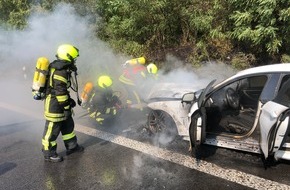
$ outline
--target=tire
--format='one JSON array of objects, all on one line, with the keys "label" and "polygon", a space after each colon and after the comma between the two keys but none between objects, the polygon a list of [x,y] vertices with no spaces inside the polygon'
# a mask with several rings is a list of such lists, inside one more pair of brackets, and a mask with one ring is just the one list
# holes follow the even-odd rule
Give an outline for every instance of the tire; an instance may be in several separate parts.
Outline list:
[{"label": "tire", "polygon": [[150,134],[151,134],[158,137],[162,137],[166,138],[166,141],[170,142],[174,140],[178,133],[175,122],[169,114],[163,111],[159,110],[150,110],[148,116],[147,121],[147,128]]}]

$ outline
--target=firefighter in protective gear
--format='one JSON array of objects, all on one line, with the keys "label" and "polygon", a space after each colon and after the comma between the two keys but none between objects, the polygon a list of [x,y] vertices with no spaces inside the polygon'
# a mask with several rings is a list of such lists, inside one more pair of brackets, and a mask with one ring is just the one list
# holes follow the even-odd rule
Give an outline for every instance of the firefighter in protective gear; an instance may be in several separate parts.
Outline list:
[{"label": "firefighter in protective gear", "polygon": [[146,79],[146,68],[144,65],[146,61],[144,57],[139,57],[141,58],[132,59],[127,61],[122,65],[124,69],[122,74],[119,78],[119,80],[123,83],[129,85],[134,86],[139,83],[137,82],[139,81],[141,82],[145,77]]},{"label": "firefighter in protective gear", "polygon": [[90,95],[89,101],[88,102],[84,108],[87,108],[88,112],[90,115],[90,117],[95,119],[98,124],[103,125],[105,121],[109,121],[115,118],[117,114],[117,110],[121,108],[121,102],[117,96],[113,94],[112,86],[113,82],[110,76],[106,75],[103,75],[99,77],[97,81],[97,85],[93,87],[92,92]]},{"label": "firefighter in protective gear", "polygon": [[68,155],[75,152],[80,152],[85,149],[77,143],[77,138],[74,132],[74,121],[72,117],[72,108],[76,106],[75,102],[70,96],[69,87],[74,88],[70,86],[72,81],[71,73],[77,70],[75,63],[76,59],[79,55],[79,50],[75,47],[69,44],[64,44],[59,46],[57,52],[56,57],[57,59],[50,63],[48,83],[47,85],[44,110],[44,115],[46,120],[45,127],[42,139],[42,143],[43,147],[42,150],[46,161],[55,162],[59,162],[63,160],[63,158],[57,154],[57,146],[56,139],[61,131],[63,141],[67,150],[66,153]]},{"label": "firefighter in protective gear", "polygon": [[128,95],[128,100],[127,98],[126,102],[131,108],[134,103],[136,107],[137,108],[141,110],[142,110],[142,101],[139,94],[142,93],[142,85],[141,85],[146,78],[147,70],[145,66],[146,61],[144,57],[139,57],[141,58],[137,58],[126,61],[123,65],[124,68],[123,72],[119,78],[119,81],[124,84],[125,91],[126,91]]},{"label": "firefighter in protective gear", "polygon": [[151,63],[149,64],[148,64],[146,68],[147,68],[147,72],[149,73],[149,76],[155,79],[158,79],[158,72],[157,74],[158,70],[158,67],[155,65],[157,64]]}]

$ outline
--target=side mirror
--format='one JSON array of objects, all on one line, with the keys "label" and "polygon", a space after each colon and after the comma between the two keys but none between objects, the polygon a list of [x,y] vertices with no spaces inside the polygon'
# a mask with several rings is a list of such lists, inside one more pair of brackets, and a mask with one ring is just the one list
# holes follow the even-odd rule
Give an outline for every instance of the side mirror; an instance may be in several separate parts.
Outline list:
[{"label": "side mirror", "polygon": [[195,93],[192,92],[184,94],[182,98],[181,103],[185,103],[189,104],[193,102],[196,98],[195,97]]}]

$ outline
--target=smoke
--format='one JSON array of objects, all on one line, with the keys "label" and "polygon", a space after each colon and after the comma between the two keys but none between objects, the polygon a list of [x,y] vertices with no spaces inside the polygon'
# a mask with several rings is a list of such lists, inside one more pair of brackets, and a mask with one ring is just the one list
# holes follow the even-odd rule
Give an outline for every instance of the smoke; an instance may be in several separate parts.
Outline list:
[{"label": "smoke", "polygon": [[[80,56],[77,61],[78,73],[79,74],[80,88],[88,81],[96,82],[98,76],[102,74],[110,74],[118,86],[118,79],[122,69],[121,64],[131,58],[116,54],[110,49],[106,43],[95,37],[94,32],[96,30],[95,25],[91,25],[88,21],[89,17],[82,17],[78,16],[72,6],[68,4],[59,4],[52,13],[46,12],[36,12],[31,15],[28,21],[28,28],[22,31],[7,31],[0,28],[0,59],[1,63],[0,72],[0,76],[1,80],[5,80],[11,76],[31,82],[33,75],[37,58],[41,56],[45,56],[52,62],[55,58],[56,50],[59,45],[65,43],[70,43],[77,47],[80,51]],[[159,77],[161,82],[176,82],[189,83],[210,76],[219,75],[218,71],[224,71],[223,66],[219,70],[215,67],[221,67],[213,64],[214,68],[209,74],[210,65],[203,69],[210,75],[201,76],[197,74],[193,71],[186,69],[177,69],[165,74],[163,70],[159,70]],[[148,94],[149,89],[157,82],[151,80],[135,81],[148,87],[144,94]],[[164,65],[183,64],[179,60],[169,55]]]},{"label": "smoke", "polygon": [[[3,102],[7,105],[4,110],[10,105],[15,105],[24,109],[24,111],[14,109],[12,112],[1,113],[2,116],[0,126],[28,121],[33,118],[41,121],[31,123],[30,127],[33,127],[28,136],[20,136],[41,146],[40,140],[43,130],[44,123],[43,114],[43,102],[33,100],[31,93],[31,86],[36,62],[38,57],[45,56],[52,62],[55,58],[56,50],[59,45],[66,43],[76,46],[80,51],[80,56],[77,61],[79,87],[80,91],[88,80],[96,83],[97,77],[102,74],[110,74],[115,82],[113,88],[120,89],[119,85],[123,85],[118,80],[120,74],[123,69],[121,65],[127,60],[133,57],[116,54],[106,43],[95,37],[94,32],[96,28],[88,23],[89,17],[81,17],[77,15],[72,6],[65,4],[59,4],[52,13],[44,12],[36,12],[31,15],[28,21],[28,28],[22,31],[16,30],[5,30],[0,27],[0,60],[1,64],[0,71],[0,110],[2,111],[1,103]],[[170,68],[159,68],[158,80],[152,79],[143,79],[135,82],[137,86],[141,86],[145,87],[139,93],[141,99],[146,99],[154,86],[160,83],[168,83],[175,84],[179,88],[185,85],[203,87],[212,79],[222,80],[232,74],[233,70],[227,66],[221,63],[207,63],[197,69],[185,67],[183,63],[175,57],[168,55],[164,65]],[[142,155],[134,156],[132,173],[126,172],[131,178],[136,179],[136,183],[140,183],[140,179],[144,165],[144,161]],[[161,144],[166,146],[171,138],[167,136],[161,135],[154,139],[155,146]],[[127,124],[127,126],[131,124],[130,116],[123,115],[122,122]],[[21,116],[28,110],[37,115]],[[152,172],[160,172],[159,167],[154,167]],[[135,112],[135,114],[146,114],[143,112]],[[124,85],[131,90],[131,87]],[[135,125],[137,128],[141,125]],[[13,111],[21,111],[19,113]]]},{"label": "smoke", "polygon": [[40,13],[36,12],[31,15],[28,21],[28,27],[23,31],[6,31],[2,29],[0,31],[0,40],[1,44],[0,51],[0,59],[2,63],[0,70],[1,78],[4,78],[12,73],[16,73],[18,75],[20,73],[26,72],[27,80],[31,81],[32,79],[36,61],[38,57],[43,56],[47,57],[50,61],[54,61],[57,48],[60,44],[68,43],[77,47],[80,51],[80,56],[77,61],[78,71],[83,77],[90,78],[101,72],[110,72],[106,69],[114,68],[116,64],[120,62],[118,56],[113,54],[106,44],[94,37],[94,27],[88,23],[88,17],[79,17],[71,6],[67,4],[59,4],[52,13],[44,12]]},{"label": "smoke", "polygon": [[36,101],[32,99],[31,89],[34,71],[37,59],[42,56],[46,57],[52,62],[55,58],[56,51],[58,46],[65,43],[69,43],[77,47],[80,51],[80,56],[77,61],[79,85],[80,90],[84,81],[91,80],[95,80],[97,75],[103,72],[115,71],[116,64],[123,62],[118,59],[125,60],[122,56],[115,55],[111,49],[102,41],[94,37],[95,28],[90,25],[88,21],[89,17],[78,17],[72,6],[65,4],[59,4],[52,13],[44,12],[36,12],[32,14],[28,20],[28,27],[24,30],[7,30],[0,27],[0,60],[1,64],[0,71],[0,85],[1,91],[0,96],[1,120],[1,126],[26,122],[37,120],[41,122],[34,122],[29,126],[34,128],[30,133],[34,137],[27,137],[28,140],[35,140],[39,145],[39,139],[42,135],[44,123],[43,110],[43,101]]},{"label": "smoke", "polygon": [[[205,88],[210,81],[216,80],[216,83],[220,82],[225,79],[233,75],[236,71],[231,67],[223,63],[212,62],[208,62],[202,63],[201,67],[196,68],[190,67],[186,65],[176,58],[168,54],[166,61],[167,65],[171,65],[170,71],[161,70],[159,73],[159,83],[155,84],[151,83],[152,89],[146,89],[147,93],[142,94],[144,99],[148,101],[151,99],[158,98],[161,102],[163,97],[165,101],[167,98],[181,98],[183,94],[189,92],[193,92]],[[174,137],[167,134],[162,133],[160,134],[155,134],[152,140],[154,145],[159,146],[167,146],[174,141]],[[164,104],[157,104],[160,106],[155,110],[161,110],[168,111],[178,109],[182,109],[177,107],[173,108],[173,104],[166,103]],[[165,123],[171,123],[172,118],[166,118]],[[176,111],[176,113],[183,111]],[[178,116],[174,115],[173,118]]]},{"label": "smoke", "polygon": [[[147,79],[146,84],[145,93],[140,93],[142,94],[142,98],[146,100],[153,97],[160,97],[160,95],[165,97],[170,97],[170,90],[172,94],[182,94],[186,92],[190,92],[198,90],[206,87],[209,82],[216,79],[216,83],[221,81],[233,75],[236,71],[231,67],[223,63],[211,62],[206,62],[202,63],[200,67],[195,68],[185,64],[180,60],[175,57],[168,55],[166,61],[166,68],[159,70],[158,81],[148,80]],[[169,94],[167,96],[163,93]]]},{"label": "smoke", "polygon": [[[0,27],[0,62],[1,60],[0,75],[1,101],[12,103],[27,109],[28,108],[39,113],[38,117],[42,117],[43,111],[43,103],[32,99],[31,88],[36,61],[38,57],[45,56],[52,62],[55,58],[56,50],[59,45],[66,43],[76,46],[80,51],[80,56],[77,61],[79,85],[80,91],[88,80],[96,83],[97,78],[102,74],[110,74],[115,82],[113,88],[118,88],[120,84],[118,79],[123,69],[121,65],[127,60],[133,58],[128,56],[117,54],[104,42],[94,36],[95,26],[89,24],[90,17],[81,17],[77,15],[73,7],[68,4],[60,4],[51,12],[36,12],[32,13],[28,20],[28,27],[24,30],[6,30]],[[219,63],[207,63],[199,69],[193,69],[185,68],[183,62],[172,56],[168,55],[164,64],[170,68],[159,69],[158,80],[150,79],[144,79],[139,81],[135,81],[136,86],[143,86],[143,91],[139,92],[140,98],[145,100],[153,86],[157,83],[169,83],[186,84],[204,86],[211,80],[217,78],[221,80],[234,73],[230,68],[223,64]],[[14,117],[6,117],[11,119],[11,122],[16,122]]]}]

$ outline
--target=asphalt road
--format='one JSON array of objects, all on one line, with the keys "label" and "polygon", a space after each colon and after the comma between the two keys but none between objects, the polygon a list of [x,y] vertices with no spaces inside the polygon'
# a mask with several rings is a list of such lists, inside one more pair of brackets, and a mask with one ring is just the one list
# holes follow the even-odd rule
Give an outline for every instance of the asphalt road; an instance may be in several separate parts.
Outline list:
[{"label": "asphalt road", "polygon": [[[30,86],[20,85],[16,88],[24,93],[20,98],[9,85],[5,85],[0,82],[2,92],[10,91],[9,96],[1,96],[0,107],[0,189],[111,189],[222,189],[290,189],[290,162],[282,162],[265,170],[259,156],[225,149],[217,149],[213,147],[205,147],[205,153],[202,160],[196,160],[187,153],[188,143],[177,138],[171,142],[167,142],[149,135],[143,128],[146,114],[133,110],[122,113],[122,120],[117,120],[114,124],[106,126],[98,126],[85,117],[79,118],[83,111],[79,108],[75,110],[76,133],[79,141],[85,148],[84,152],[65,156],[62,163],[50,163],[44,162],[41,151],[41,140],[44,124],[42,116],[42,103],[33,101],[30,94]],[[59,154],[64,155],[65,149],[60,136],[57,141]]]}]

